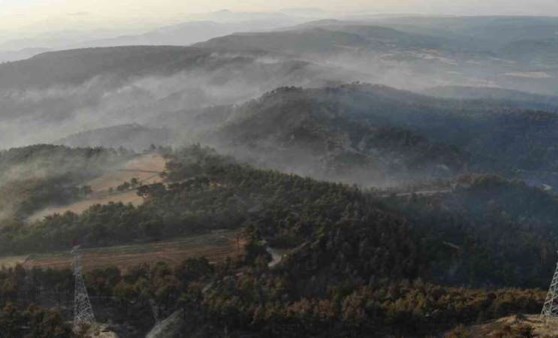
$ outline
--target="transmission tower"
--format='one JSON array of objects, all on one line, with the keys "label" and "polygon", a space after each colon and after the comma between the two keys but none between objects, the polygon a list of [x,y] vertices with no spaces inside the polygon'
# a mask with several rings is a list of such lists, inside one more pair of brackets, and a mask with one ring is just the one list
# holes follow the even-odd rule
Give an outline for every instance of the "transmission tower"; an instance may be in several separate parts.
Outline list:
[{"label": "transmission tower", "polygon": [[18,297],[19,302],[24,305],[28,305],[32,303],[36,303],[36,299],[37,293],[36,286],[34,282],[34,275],[33,277],[34,271],[32,267],[25,270],[25,275],[22,286],[19,290]]},{"label": "transmission tower", "polygon": [[73,257],[73,263],[75,282],[74,311],[74,318],[73,325],[75,330],[79,329],[83,325],[90,325],[94,323],[95,319],[91,303],[87,291],[82,274],[81,256],[79,245],[74,246],[72,251]]},{"label": "transmission tower", "polygon": [[547,295],[543,308],[541,312],[541,316],[545,319],[554,318],[558,318],[558,264],[557,264],[550,286]]},{"label": "transmission tower", "polygon": [[159,309],[154,299],[150,298],[148,302],[149,302],[155,322],[158,323],[160,322]]}]

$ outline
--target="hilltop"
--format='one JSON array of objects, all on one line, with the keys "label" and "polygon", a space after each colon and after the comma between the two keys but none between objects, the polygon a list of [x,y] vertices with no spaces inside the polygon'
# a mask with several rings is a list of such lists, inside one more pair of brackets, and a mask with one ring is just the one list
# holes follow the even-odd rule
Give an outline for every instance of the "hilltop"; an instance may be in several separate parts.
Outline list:
[{"label": "hilltop", "polygon": [[468,171],[497,172],[507,176],[521,178],[555,186],[556,182],[551,173],[555,167],[553,149],[547,145],[558,136],[555,132],[558,122],[558,114],[515,108],[501,102],[468,101],[433,98],[383,86],[358,84],[321,88],[306,89],[298,88],[281,88],[233,109],[225,124],[217,130],[218,144],[231,153],[258,164],[322,178],[332,178],[367,184],[395,184],[415,179],[429,180],[453,176]]}]

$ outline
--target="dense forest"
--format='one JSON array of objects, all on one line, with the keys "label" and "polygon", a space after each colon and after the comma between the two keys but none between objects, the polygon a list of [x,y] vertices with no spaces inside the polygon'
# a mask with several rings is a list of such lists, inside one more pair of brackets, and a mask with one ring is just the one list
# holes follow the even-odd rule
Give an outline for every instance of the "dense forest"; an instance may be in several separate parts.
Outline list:
[{"label": "dense forest", "polygon": [[320,88],[285,87],[274,90],[233,109],[226,123],[208,134],[207,139],[235,156],[259,165],[318,178],[377,187],[392,186],[420,181],[451,178],[472,172],[497,173],[509,178],[518,178],[538,184],[558,185],[554,174],[556,154],[556,148],[548,145],[557,142],[555,132],[558,121],[556,114],[524,108],[492,100],[463,100],[435,98],[378,85],[354,83]]},{"label": "dense forest", "polygon": [[[252,255],[215,265],[210,264],[206,259],[189,259],[175,267],[160,264],[131,267],[125,272],[115,268],[97,269],[86,274],[87,285],[99,321],[112,323],[111,329],[132,336],[139,336],[155,323],[152,310],[154,305],[158,316],[165,317],[177,310],[180,315],[181,332],[189,331],[194,337],[258,337],[264,334],[272,337],[395,336],[411,336],[441,333],[460,324],[475,323],[519,312],[536,312],[544,298],[543,292],[506,289],[488,291],[440,286],[419,281],[377,279],[357,288],[341,286],[320,294],[302,293],[292,288],[297,276],[286,272],[289,266],[277,270],[268,268],[265,255],[256,254],[254,249]],[[61,319],[64,312],[71,311],[72,289],[72,275],[70,270],[27,270],[18,267],[0,271],[0,303],[4,306],[0,314],[0,333],[4,336],[27,336],[70,337],[70,327]],[[44,302],[58,309],[48,311],[29,304]]]},{"label": "dense forest", "polygon": [[557,232],[556,225],[558,200],[556,196],[538,188],[531,187],[520,181],[509,181],[499,176],[483,175],[473,175],[461,177],[452,193],[429,196],[410,195],[400,198],[393,196],[382,201],[396,212],[405,214],[412,223],[431,254],[431,261],[434,262],[432,272],[446,282],[455,283],[471,283],[479,286],[502,285],[511,285],[527,287],[544,287],[554,268]]},{"label": "dense forest", "polygon": [[140,241],[152,241],[223,229],[251,229],[259,240],[265,240],[272,247],[295,250],[292,255],[299,262],[306,261],[318,271],[304,265],[297,269],[302,276],[307,272],[324,278],[314,278],[312,288],[319,291],[326,285],[346,282],[327,279],[337,273],[365,283],[372,275],[441,281],[456,285],[544,287],[554,265],[556,198],[542,190],[493,176],[462,177],[453,192],[439,196],[378,197],[376,193],[363,191],[353,186],[324,182],[269,170],[256,169],[219,155],[210,149],[194,146],[176,151],[167,150],[167,170],[163,173],[166,182],[139,187],[136,192],[146,200],[141,206],[114,203],[94,206],[80,215],[71,213],[51,215],[31,226],[12,222],[0,231],[0,252],[10,254],[64,250],[76,239],[87,246],[105,246]]},{"label": "dense forest", "polygon": [[[0,252],[10,254],[67,250],[69,243],[77,240],[85,246],[95,247],[135,242],[147,242],[223,229],[239,229],[247,242],[243,256],[215,265],[204,259],[191,259],[176,267],[166,265],[140,266],[123,271],[113,268],[91,271],[86,278],[96,307],[116,321],[130,323],[138,333],[152,325],[150,306],[154,298],[161,315],[169,315],[179,309],[185,318],[183,324],[195,329],[199,336],[241,335],[300,336],[424,335],[439,333],[464,323],[473,323],[519,312],[537,312],[542,304],[545,292],[502,289],[508,287],[545,288],[554,266],[556,243],[553,239],[557,199],[545,191],[496,176],[476,175],[464,176],[454,183],[454,189],[444,194],[430,196],[393,194],[387,196],[343,184],[324,182],[269,170],[257,169],[198,145],[176,150],[160,148],[167,160],[163,183],[139,186],[136,193],[145,199],[140,207],[116,203],[95,206],[81,214],[55,214],[29,226],[13,220],[0,231]],[[40,330],[66,330],[58,324],[56,314],[45,314],[28,306],[45,290],[57,290],[47,303],[64,309],[71,297],[72,278],[70,271],[33,271],[17,269],[2,272],[2,304],[17,304],[17,311],[8,305],[4,311],[9,320],[32,321],[35,315],[54,316],[51,324]],[[279,264],[270,266],[269,247],[286,250],[288,254]],[[20,305],[22,292],[26,301]]]}]

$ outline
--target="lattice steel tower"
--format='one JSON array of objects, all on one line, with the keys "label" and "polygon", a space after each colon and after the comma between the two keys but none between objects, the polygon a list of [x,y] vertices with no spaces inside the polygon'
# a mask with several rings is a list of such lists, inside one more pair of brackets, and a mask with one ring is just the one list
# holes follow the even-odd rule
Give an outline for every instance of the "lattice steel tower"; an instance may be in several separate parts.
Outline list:
[{"label": "lattice steel tower", "polygon": [[558,318],[558,264],[557,264],[550,286],[547,295],[543,308],[541,312],[541,317],[546,319],[551,318]]},{"label": "lattice steel tower", "polygon": [[73,322],[74,330],[78,329],[83,325],[90,325],[94,323],[95,319],[91,303],[87,291],[82,274],[81,256],[79,245],[73,247],[72,253],[73,255],[73,263],[75,282],[74,311],[74,320]]}]

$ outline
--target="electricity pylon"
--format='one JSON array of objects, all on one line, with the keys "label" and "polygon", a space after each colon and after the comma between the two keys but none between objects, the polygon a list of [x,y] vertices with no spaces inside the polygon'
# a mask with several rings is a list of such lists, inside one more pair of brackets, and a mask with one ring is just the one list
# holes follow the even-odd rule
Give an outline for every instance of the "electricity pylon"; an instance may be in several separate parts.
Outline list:
[{"label": "electricity pylon", "polygon": [[545,319],[554,318],[558,318],[558,263],[557,265],[550,285],[544,305],[541,312],[541,316]]},{"label": "electricity pylon", "polygon": [[74,331],[79,330],[82,325],[90,325],[94,323],[95,319],[91,303],[87,291],[82,274],[81,255],[79,249],[79,245],[74,246],[72,251],[73,257],[73,265],[75,281],[74,312],[74,319],[73,323]]}]

